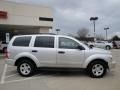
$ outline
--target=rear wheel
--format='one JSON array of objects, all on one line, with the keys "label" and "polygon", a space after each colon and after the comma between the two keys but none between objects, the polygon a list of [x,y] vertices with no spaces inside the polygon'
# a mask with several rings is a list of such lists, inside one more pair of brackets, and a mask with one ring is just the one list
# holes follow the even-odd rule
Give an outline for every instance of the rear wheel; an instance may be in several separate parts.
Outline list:
[{"label": "rear wheel", "polygon": [[100,78],[104,76],[106,74],[107,68],[104,62],[99,61],[95,61],[91,63],[90,63],[87,68],[87,71],[90,76],[94,78]]},{"label": "rear wheel", "polygon": [[18,63],[17,69],[19,74],[26,77],[31,76],[34,74],[35,68],[34,64],[31,62],[27,60],[23,60],[25,61],[20,61],[22,62]]}]

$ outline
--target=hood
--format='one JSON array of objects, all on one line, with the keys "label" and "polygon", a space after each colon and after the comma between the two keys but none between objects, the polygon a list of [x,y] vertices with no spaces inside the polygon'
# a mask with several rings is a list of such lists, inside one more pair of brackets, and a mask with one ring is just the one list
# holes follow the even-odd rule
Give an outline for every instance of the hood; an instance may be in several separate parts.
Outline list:
[{"label": "hood", "polygon": [[111,52],[110,51],[98,48],[94,48],[90,49],[90,51],[97,54],[97,53],[100,54],[111,54]]}]

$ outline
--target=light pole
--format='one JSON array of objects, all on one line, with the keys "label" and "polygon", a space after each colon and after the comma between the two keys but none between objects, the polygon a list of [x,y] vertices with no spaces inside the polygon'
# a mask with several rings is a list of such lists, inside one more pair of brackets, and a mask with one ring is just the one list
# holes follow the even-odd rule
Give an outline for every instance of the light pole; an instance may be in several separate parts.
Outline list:
[{"label": "light pole", "polygon": [[96,37],[95,28],[95,21],[98,20],[98,17],[90,17],[90,21],[93,21],[94,28],[94,42],[96,38],[95,37]]},{"label": "light pole", "polygon": [[56,29],[57,35],[59,34],[60,29]]},{"label": "light pole", "polygon": [[108,31],[107,30],[110,28],[108,27],[103,29],[106,31],[106,40],[108,39]]}]

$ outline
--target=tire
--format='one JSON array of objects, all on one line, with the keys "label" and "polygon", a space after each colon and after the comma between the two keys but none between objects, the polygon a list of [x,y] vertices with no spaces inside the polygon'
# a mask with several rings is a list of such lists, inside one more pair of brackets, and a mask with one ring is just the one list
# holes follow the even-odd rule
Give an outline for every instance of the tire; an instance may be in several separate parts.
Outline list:
[{"label": "tire", "polygon": [[91,45],[88,47],[92,48],[95,46]]},{"label": "tire", "polygon": [[104,62],[100,61],[94,61],[88,65],[87,70],[88,75],[93,78],[102,78],[104,75],[105,77],[105,75],[107,71],[107,66]]},{"label": "tire", "polygon": [[32,76],[34,73],[36,68],[35,67],[35,66],[31,61],[27,60],[22,60],[22,61],[18,63],[17,68],[18,73],[22,76],[27,77]]},{"label": "tire", "polygon": [[110,46],[106,46],[106,50],[110,50],[112,48]]}]

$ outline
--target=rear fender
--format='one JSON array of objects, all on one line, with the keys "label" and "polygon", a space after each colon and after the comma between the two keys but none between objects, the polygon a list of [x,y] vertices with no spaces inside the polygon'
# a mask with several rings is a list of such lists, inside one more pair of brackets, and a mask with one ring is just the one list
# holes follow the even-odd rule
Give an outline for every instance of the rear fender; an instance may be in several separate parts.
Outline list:
[{"label": "rear fender", "polygon": [[19,58],[26,57],[34,61],[37,67],[41,66],[40,65],[40,62],[39,61],[35,56],[28,52],[23,52],[25,53],[21,53],[15,56],[14,59],[15,61],[19,59]]}]

